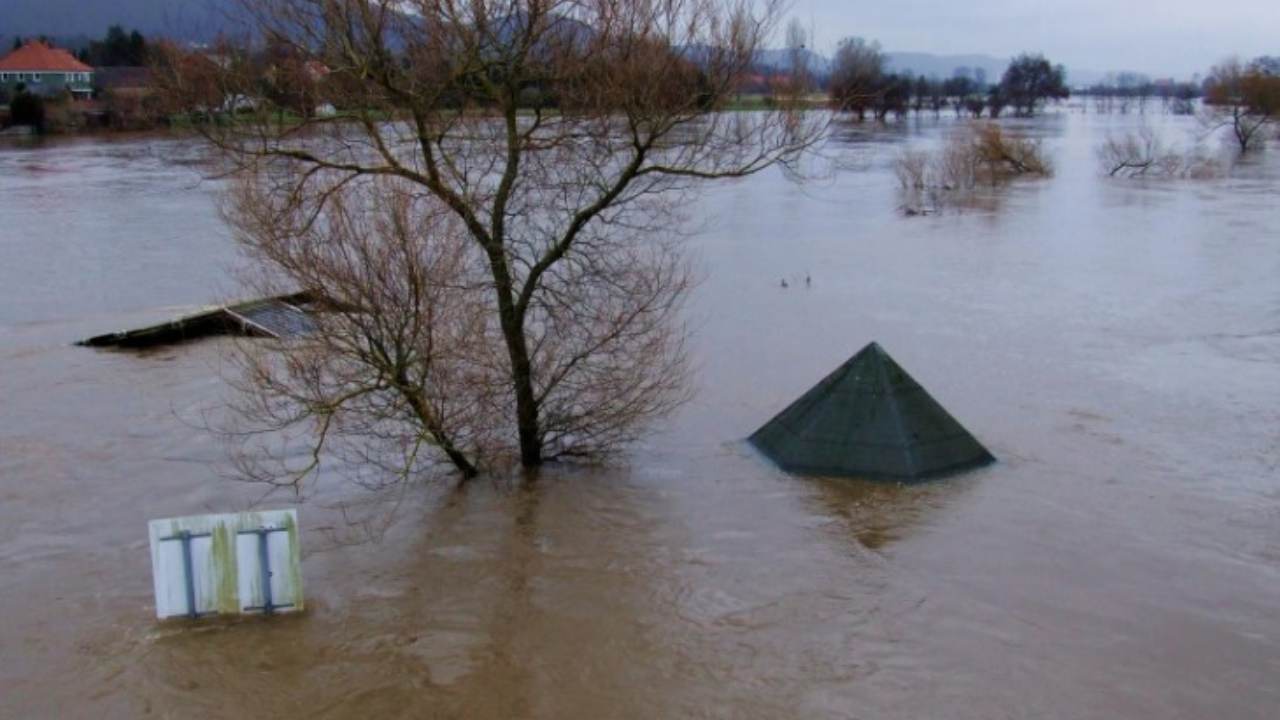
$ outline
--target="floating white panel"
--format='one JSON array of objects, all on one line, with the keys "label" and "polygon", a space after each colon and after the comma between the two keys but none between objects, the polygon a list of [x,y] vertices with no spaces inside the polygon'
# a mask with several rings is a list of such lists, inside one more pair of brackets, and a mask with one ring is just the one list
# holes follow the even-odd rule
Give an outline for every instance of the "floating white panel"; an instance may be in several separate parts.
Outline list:
[{"label": "floating white panel", "polygon": [[298,529],[296,510],[287,510],[185,517],[150,521],[149,526],[157,618],[196,617],[210,614],[271,613],[301,610],[303,606]]}]

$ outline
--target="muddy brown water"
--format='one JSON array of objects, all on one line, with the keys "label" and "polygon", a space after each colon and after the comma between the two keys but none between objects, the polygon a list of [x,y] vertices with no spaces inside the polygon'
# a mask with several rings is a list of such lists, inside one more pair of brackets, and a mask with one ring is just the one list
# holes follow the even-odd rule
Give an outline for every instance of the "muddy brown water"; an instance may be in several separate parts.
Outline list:
[{"label": "muddy brown water", "polygon": [[[934,142],[951,123],[918,122],[893,131],[839,130],[832,150],[859,159],[857,171],[800,188],[773,174],[711,189],[696,210],[705,230],[689,244],[705,271],[691,307],[699,369],[697,399],[646,439],[627,462],[608,469],[548,469],[533,489],[495,482],[410,488],[400,500],[398,520],[377,542],[355,543],[330,499],[363,497],[331,484],[302,506],[306,616],[190,627],[153,621],[146,519],[245,508],[261,491],[225,479],[225,449],[194,422],[221,397],[218,341],[137,354],[71,348],[72,340],[136,324],[229,294],[230,242],[213,209],[216,194],[168,139],[80,140],[0,149],[0,717],[927,718],[1277,718],[1280,706],[1280,151],[1235,167],[1227,177],[1207,182],[1125,182],[1099,178],[1093,146],[1135,118],[1057,115],[1029,124],[1053,155],[1057,177],[1011,188],[977,210],[902,218],[889,162],[903,145]],[[1002,459],[998,465],[949,481],[910,488],[788,476],[770,467],[740,440],[869,340],[880,342]]]}]

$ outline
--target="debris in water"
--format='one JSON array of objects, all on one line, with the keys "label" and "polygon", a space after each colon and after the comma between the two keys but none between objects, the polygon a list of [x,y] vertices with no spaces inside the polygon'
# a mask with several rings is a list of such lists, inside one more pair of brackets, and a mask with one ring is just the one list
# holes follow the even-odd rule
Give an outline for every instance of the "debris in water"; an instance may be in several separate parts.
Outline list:
[{"label": "debris in water", "polygon": [[873,342],[750,437],[749,441],[787,471],[803,474],[911,481],[937,477],[989,464],[996,459],[877,344]]}]

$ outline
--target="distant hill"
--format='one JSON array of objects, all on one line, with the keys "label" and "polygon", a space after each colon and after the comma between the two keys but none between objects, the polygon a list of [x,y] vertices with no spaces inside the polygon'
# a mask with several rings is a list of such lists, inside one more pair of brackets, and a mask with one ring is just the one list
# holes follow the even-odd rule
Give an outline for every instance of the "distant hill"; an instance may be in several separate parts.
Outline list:
[{"label": "distant hill", "polygon": [[[792,51],[787,49],[759,50],[756,55],[756,64],[760,67],[782,72],[790,71],[792,63]],[[806,66],[811,72],[821,76],[828,74],[831,69],[832,61],[826,57],[808,50],[802,50],[803,55]]]},{"label": "distant hill", "polygon": [[129,30],[136,29],[148,36],[165,36],[180,40],[201,41],[210,40],[233,25],[228,19],[234,17],[238,8],[235,0],[4,0],[0,16],[0,35],[5,43],[2,50],[7,50],[14,36],[26,37],[44,35],[54,38],[102,37],[111,25],[118,24]]},{"label": "distant hill", "polygon": [[941,55],[919,52],[888,52],[888,69],[893,72],[908,72],[917,76],[948,78],[952,77],[957,69],[963,67],[985,72],[988,82],[998,82],[1009,64],[1010,59],[980,54],[950,55]]}]

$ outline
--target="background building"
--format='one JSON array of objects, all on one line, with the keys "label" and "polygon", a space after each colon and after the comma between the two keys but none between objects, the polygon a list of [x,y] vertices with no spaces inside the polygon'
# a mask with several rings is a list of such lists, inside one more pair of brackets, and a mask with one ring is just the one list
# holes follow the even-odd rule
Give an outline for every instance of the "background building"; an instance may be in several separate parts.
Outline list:
[{"label": "background building", "polygon": [[4,86],[11,95],[19,84],[24,84],[30,93],[46,96],[53,96],[69,90],[76,98],[90,98],[93,92],[94,68],[79,61],[69,52],[37,40],[28,42],[0,59],[0,86]]}]

